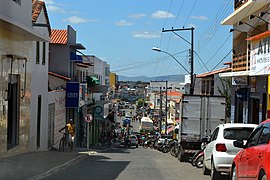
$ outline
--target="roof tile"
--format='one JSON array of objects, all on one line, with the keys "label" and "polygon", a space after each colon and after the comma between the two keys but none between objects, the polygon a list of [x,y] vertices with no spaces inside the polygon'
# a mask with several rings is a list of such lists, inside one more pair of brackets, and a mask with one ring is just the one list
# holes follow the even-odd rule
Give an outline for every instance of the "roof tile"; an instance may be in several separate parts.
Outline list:
[{"label": "roof tile", "polygon": [[54,44],[67,44],[67,30],[62,30],[52,29],[51,32],[51,43]]}]

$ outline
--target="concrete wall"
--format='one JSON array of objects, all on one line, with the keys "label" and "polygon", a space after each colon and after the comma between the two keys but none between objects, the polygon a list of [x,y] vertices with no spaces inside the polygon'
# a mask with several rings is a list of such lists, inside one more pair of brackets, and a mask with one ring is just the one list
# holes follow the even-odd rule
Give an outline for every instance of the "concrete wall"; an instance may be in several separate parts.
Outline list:
[{"label": "concrete wall", "polygon": [[48,93],[48,107],[50,104],[54,104],[55,105],[55,109],[54,126],[54,147],[57,148],[58,148],[60,140],[62,136],[62,134],[57,131],[59,130],[66,125],[66,109],[65,105],[66,101],[65,95],[66,97],[66,91],[52,91]]},{"label": "concrete wall", "polygon": [[[47,103],[48,97],[48,68],[49,44],[47,41],[45,44],[45,62],[43,65],[43,42],[39,42],[40,44],[40,50],[39,52],[40,56],[39,60],[39,64],[36,63],[36,42],[33,42],[32,45],[33,47],[31,55],[32,55],[30,63],[31,63],[31,70],[32,74],[31,83],[31,90],[32,94],[31,101],[31,116],[30,114],[31,121],[30,144],[32,150],[38,150],[42,151],[47,150],[48,128],[48,107],[47,109],[48,101]],[[40,128],[40,146],[38,149],[36,144],[37,140],[37,130],[38,96],[41,96],[41,118],[40,123],[41,121]],[[44,27],[42,28],[38,27],[34,27],[35,30],[41,34],[45,35],[45,36],[49,37],[49,33],[48,28]],[[38,19],[37,18],[37,23],[45,24],[46,22],[44,13],[41,13]]]},{"label": "concrete wall", "polygon": [[[2,29],[0,29],[0,145],[0,156],[6,156],[10,155],[29,151],[30,133],[30,99],[32,95],[30,88],[31,82],[31,77],[32,53],[31,55],[32,47],[32,42],[25,40],[24,37],[13,34]],[[7,150],[7,120],[8,102],[6,101],[7,95],[6,91],[8,88],[8,76],[11,72],[11,61],[5,58],[4,54],[12,54],[20,56],[27,58],[27,62],[20,60],[14,61],[12,73],[20,75],[20,90],[26,82],[25,96],[23,99],[20,99],[19,112],[19,144],[8,151]],[[26,75],[26,81],[25,83],[25,70],[25,66],[27,70]]]},{"label": "concrete wall", "polygon": [[7,17],[9,19],[13,21],[11,22],[17,25],[19,25],[20,24],[28,27],[32,27],[32,23],[31,19],[32,15],[32,1],[30,0],[21,0],[21,4],[19,4],[11,0],[0,0],[0,5],[1,3],[0,10],[0,17],[3,16]]}]

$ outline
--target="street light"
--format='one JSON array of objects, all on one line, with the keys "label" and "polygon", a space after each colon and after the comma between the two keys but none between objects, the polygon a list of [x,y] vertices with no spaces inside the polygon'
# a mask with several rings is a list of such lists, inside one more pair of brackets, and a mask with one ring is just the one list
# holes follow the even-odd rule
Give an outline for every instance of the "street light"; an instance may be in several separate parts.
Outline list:
[{"label": "street light", "polygon": [[262,33],[264,31],[262,31],[259,29],[258,29],[250,24],[246,22],[240,21],[238,23],[239,26],[243,24],[245,24],[249,26]]},{"label": "street light", "polygon": [[[265,14],[260,14],[259,16],[255,15],[250,15],[249,18],[250,20],[256,17],[261,20],[268,24],[270,23],[261,17]],[[261,13],[263,13],[262,11]]]},{"label": "street light", "polygon": [[167,54],[173,58],[180,66],[181,64],[181,66],[189,75],[190,73],[176,58],[171,54],[165,51],[164,51],[157,47],[153,47],[152,50],[154,51],[161,52]]},{"label": "street light", "polygon": [[235,31],[237,31],[241,33],[247,33],[247,35],[251,36],[248,32],[244,32],[239,30],[235,28],[233,28],[228,31],[231,33]]}]

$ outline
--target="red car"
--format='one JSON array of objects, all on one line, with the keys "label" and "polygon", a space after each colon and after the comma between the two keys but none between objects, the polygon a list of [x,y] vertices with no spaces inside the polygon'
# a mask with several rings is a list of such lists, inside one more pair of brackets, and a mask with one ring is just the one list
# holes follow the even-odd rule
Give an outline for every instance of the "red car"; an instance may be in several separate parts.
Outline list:
[{"label": "red car", "polygon": [[234,141],[234,147],[244,148],[239,151],[233,161],[231,172],[231,179],[235,179],[244,180],[246,179],[251,180],[265,180],[270,179],[270,143],[269,139],[270,135],[270,119],[268,119],[259,124],[249,137],[246,143],[242,141]]}]

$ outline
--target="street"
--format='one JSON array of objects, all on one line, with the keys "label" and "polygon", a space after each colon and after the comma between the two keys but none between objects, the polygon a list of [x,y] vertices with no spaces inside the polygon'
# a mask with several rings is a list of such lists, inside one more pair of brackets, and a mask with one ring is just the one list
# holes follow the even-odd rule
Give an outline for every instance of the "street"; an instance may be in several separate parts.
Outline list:
[{"label": "street", "polygon": [[156,180],[175,180],[179,179],[192,180],[198,179],[199,180],[209,180],[211,176],[206,176],[202,175],[201,169],[195,168],[188,162],[184,163],[180,163],[177,159],[173,157],[168,153],[165,154],[153,149],[145,149],[141,147],[137,148],[130,147],[132,148],[113,148],[107,151],[108,152],[99,153],[85,157],[85,158],[50,176],[45,178],[46,180],[67,179],[90,179],[111,180],[115,179],[120,180],[138,180],[136,179],[147,180],[151,179]]}]

